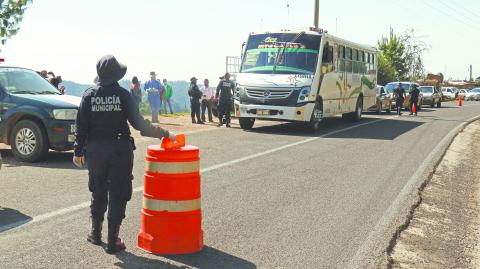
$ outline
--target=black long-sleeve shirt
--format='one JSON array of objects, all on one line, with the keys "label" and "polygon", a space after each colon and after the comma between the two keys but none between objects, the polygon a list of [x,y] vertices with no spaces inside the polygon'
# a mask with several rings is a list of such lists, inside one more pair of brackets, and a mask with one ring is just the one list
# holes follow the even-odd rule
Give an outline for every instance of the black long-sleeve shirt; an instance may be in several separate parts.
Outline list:
[{"label": "black long-sleeve shirt", "polygon": [[133,128],[140,130],[143,136],[158,138],[169,136],[169,132],[157,126],[153,126],[150,122],[143,119],[130,93],[117,83],[103,87],[94,87],[87,90],[83,96],[76,119],[76,139],[74,145],[75,156],[83,156],[84,148],[88,141],[99,140],[113,140],[119,137],[129,137],[131,133],[127,121],[131,124]]},{"label": "black long-sleeve shirt", "polygon": [[225,80],[221,80],[216,90],[216,98],[219,98],[220,102],[230,102],[233,95],[234,94],[235,86],[233,82],[229,80],[230,81]]}]

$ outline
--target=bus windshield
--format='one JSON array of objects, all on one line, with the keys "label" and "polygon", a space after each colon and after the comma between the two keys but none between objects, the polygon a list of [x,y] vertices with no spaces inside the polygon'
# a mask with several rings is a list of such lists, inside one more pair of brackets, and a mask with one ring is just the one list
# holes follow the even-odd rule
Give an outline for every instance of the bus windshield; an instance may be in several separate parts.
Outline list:
[{"label": "bus windshield", "polygon": [[290,33],[276,33],[274,34],[269,34],[253,35],[249,38],[246,49],[241,68],[241,73],[252,73],[269,74],[273,73],[286,74],[315,74],[320,45],[321,36],[313,35]]}]

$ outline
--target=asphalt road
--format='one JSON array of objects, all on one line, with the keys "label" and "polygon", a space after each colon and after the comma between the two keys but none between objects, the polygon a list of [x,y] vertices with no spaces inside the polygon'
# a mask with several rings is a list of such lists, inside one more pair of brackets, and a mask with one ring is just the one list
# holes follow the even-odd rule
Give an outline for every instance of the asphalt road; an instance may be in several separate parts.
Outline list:
[{"label": "asphalt road", "polygon": [[379,267],[385,259],[384,254],[397,227],[402,224],[416,197],[416,189],[426,178],[442,153],[442,147],[458,126],[480,114],[480,102],[465,102],[461,109],[451,102],[438,109],[424,109],[417,117],[367,114],[360,123],[347,123],[338,118],[329,119],[323,129],[315,134],[299,130],[295,124],[273,124],[246,131],[225,128],[188,135],[188,143],[199,147],[201,151],[203,228],[205,233],[205,249],[200,253],[182,256],[159,256],[147,254],[136,248],[136,239],[140,223],[140,217],[145,149],[147,145],[159,142],[152,139],[138,139],[134,172],[134,195],[127,209],[127,215],[120,235],[127,245],[127,251],[114,255],[108,255],[100,248],[86,242],[89,225],[87,171],[73,168],[70,153],[52,153],[45,162],[38,164],[20,164],[13,159],[9,151],[2,151],[4,166],[0,172],[0,268],[258,268],[314,268]]}]

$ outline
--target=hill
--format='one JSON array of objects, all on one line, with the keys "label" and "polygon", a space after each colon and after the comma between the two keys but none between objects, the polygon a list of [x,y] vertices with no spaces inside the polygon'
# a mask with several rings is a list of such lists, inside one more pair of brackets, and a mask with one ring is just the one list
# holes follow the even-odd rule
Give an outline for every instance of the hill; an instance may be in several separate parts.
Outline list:
[{"label": "hill", "polygon": [[[188,93],[189,82],[185,81],[171,81],[170,83],[173,89],[172,104],[173,108],[175,112],[181,112],[190,111],[190,103]],[[62,81],[66,88],[66,94],[71,95],[77,96],[81,97],[85,91],[89,88],[93,86],[93,84],[90,85],[86,84],[81,84],[71,81]],[[130,80],[123,80],[118,83],[125,89],[129,89],[131,83]],[[142,112],[147,113],[149,112],[144,110],[146,110],[148,106],[146,99],[146,95],[145,92],[143,96],[142,107],[143,107]],[[142,88],[143,90],[143,83]]]}]

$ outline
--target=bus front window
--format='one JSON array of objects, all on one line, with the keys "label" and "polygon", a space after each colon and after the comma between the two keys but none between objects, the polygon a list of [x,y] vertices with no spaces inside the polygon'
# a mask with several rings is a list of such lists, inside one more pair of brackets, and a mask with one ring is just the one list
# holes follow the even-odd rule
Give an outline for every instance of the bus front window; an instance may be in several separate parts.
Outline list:
[{"label": "bus front window", "polygon": [[314,74],[316,69],[321,37],[317,35],[300,35],[289,33],[279,33],[277,34],[268,34],[254,35],[250,36],[243,60],[241,70],[242,73],[256,73],[269,74],[274,72],[281,74]]}]

